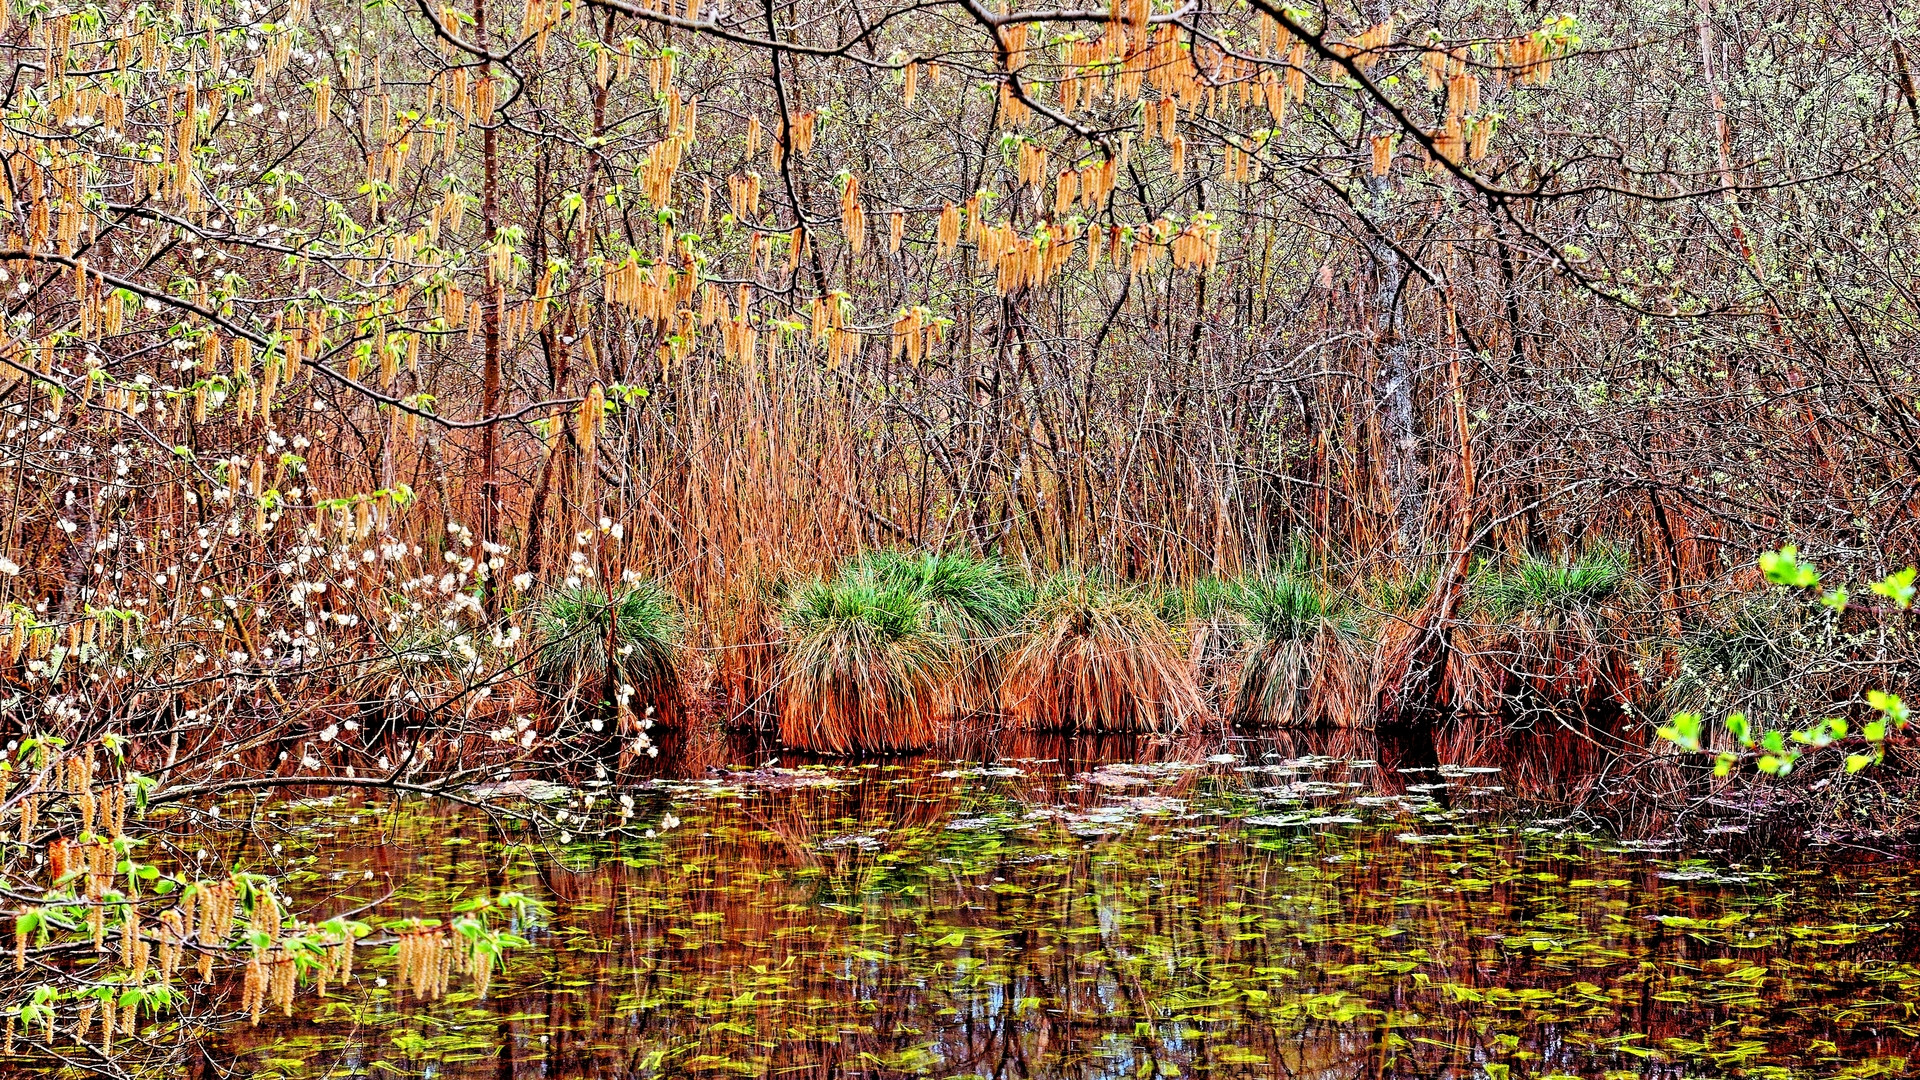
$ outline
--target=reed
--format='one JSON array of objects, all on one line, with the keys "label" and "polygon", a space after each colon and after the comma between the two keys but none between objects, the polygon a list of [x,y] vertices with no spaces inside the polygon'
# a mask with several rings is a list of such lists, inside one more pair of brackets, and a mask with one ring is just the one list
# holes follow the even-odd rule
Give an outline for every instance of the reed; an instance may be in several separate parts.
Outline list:
[{"label": "reed", "polygon": [[795,592],[784,615],[785,640],[778,691],[780,740],[793,749],[830,754],[893,753],[930,747],[940,735],[939,691],[950,676],[952,651],[948,638],[930,626],[926,602],[912,590],[846,574],[806,584]]},{"label": "reed", "polygon": [[1179,733],[1207,714],[1205,701],[1175,634],[1142,590],[1111,585],[1101,574],[1075,571],[1059,574],[1041,585],[1024,625],[1024,640],[1009,658],[1001,696],[1011,720],[1024,728],[1090,733]]},{"label": "reed", "polygon": [[1234,608],[1246,621],[1255,644],[1244,662],[1230,719],[1236,727],[1372,727],[1372,719],[1365,709],[1371,687],[1371,665],[1358,619],[1336,594],[1306,576],[1288,573],[1240,581],[1231,595]]},{"label": "reed", "polygon": [[793,588],[785,578],[754,578],[739,582],[721,600],[714,621],[717,632],[716,676],[719,690],[726,703],[723,725],[735,729],[770,730],[777,722],[780,657],[782,645],[782,614]]}]

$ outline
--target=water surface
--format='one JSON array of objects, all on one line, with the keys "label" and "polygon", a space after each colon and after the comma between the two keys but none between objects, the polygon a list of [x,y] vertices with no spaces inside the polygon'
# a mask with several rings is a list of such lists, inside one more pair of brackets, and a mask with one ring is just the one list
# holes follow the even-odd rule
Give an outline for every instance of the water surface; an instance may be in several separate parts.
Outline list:
[{"label": "water surface", "polygon": [[940,760],[723,770],[629,789],[654,836],[601,841],[531,833],[473,808],[344,799],[274,810],[298,887],[320,913],[394,892],[383,911],[435,915],[449,898],[521,890],[546,905],[483,1001],[461,984],[440,1003],[418,1004],[375,982],[392,961],[364,948],[357,988],[222,1037],[211,1058],[252,1076],[613,1077],[691,1076],[1192,1077],[1896,1076],[1920,1074],[1920,948],[1912,934],[1920,871],[1898,864],[1696,849],[1613,838],[1594,822],[1515,799],[1501,770],[1373,753],[1299,753],[1299,746],[1240,742],[1201,750],[1131,744],[1116,749],[1040,743],[985,764]]}]

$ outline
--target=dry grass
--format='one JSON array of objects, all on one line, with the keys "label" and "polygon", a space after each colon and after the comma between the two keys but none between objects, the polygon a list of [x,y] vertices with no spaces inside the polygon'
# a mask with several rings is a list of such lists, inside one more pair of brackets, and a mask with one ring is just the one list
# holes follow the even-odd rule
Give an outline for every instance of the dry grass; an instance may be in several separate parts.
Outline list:
[{"label": "dry grass", "polygon": [[1021,727],[1087,733],[1179,733],[1208,713],[1203,697],[1175,634],[1140,591],[1111,586],[1094,573],[1065,573],[1048,580],[1039,590],[1025,626],[1025,639],[1008,660],[1002,698],[1010,718]]},{"label": "dry grass", "polygon": [[714,620],[717,639],[715,669],[717,688],[724,701],[723,724],[729,728],[770,730],[778,720],[778,682],[781,648],[781,612],[791,590],[786,581],[776,579],[748,579],[737,584],[721,602],[719,616]]},{"label": "dry grass", "polygon": [[790,601],[784,622],[787,636],[778,691],[780,740],[798,750],[831,754],[894,753],[931,747],[941,735],[939,693],[950,677],[952,651],[947,640],[929,625],[925,604],[913,592],[844,576],[802,586]]},{"label": "dry grass", "polygon": [[1369,707],[1372,665],[1356,620],[1331,591],[1303,576],[1283,574],[1240,582],[1233,592],[1234,607],[1248,623],[1254,645],[1243,664],[1230,720],[1237,727],[1371,727],[1373,718]]},{"label": "dry grass", "polygon": [[1250,626],[1235,604],[1236,584],[1210,575],[1196,581],[1182,591],[1167,593],[1161,605],[1164,620],[1185,627],[1188,659],[1205,698],[1217,708],[1230,702],[1237,689],[1241,668],[1251,644]]}]

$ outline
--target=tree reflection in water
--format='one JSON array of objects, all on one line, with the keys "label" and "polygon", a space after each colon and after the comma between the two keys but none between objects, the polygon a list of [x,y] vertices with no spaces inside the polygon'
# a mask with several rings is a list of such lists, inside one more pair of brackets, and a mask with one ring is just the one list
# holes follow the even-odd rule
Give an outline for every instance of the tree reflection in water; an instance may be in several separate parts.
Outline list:
[{"label": "tree reflection in water", "polygon": [[[526,890],[549,906],[484,1001],[451,999],[427,1013],[373,985],[383,961],[363,962],[360,984],[311,1014],[232,1032],[214,1056],[245,1074],[395,1073],[444,1077],[614,1077],[662,1075],[1096,1077],[1178,1076],[1477,1077],[1729,1074],[1766,1064],[1813,1076],[1875,1066],[1898,1073],[1915,1054],[1910,1003],[1920,982],[1907,916],[1920,898],[1920,877],[1892,866],[1857,863],[1786,869],[1724,851],[1698,862],[1604,829],[1607,773],[1581,758],[1596,742],[1572,728],[1528,741],[1526,753],[1468,734],[1393,739],[1368,732],[1284,733],[1222,743],[1011,737],[990,757],[721,770],[643,788],[637,820],[681,819],[651,839],[551,848],[503,832],[483,815],[416,804],[315,841],[330,871],[397,883],[400,899]],[[764,763],[767,752],[736,747],[733,759]]]}]

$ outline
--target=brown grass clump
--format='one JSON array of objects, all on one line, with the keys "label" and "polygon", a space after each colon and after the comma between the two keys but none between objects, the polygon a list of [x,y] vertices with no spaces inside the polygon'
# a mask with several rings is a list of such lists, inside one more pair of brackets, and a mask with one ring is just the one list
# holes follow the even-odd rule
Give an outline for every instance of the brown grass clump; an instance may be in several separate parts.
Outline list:
[{"label": "brown grass clump", "polygon": [[1623,628],[1626,615],[1621,604],[1634,585],[1624,557],[1610,550],[1597,550],[1571,559],[1527,556],[1507,568],[1483,573],[1471,589],[1474,620],[1456,627],[1440,698],[1457,713],[1518,717],[1535,711],[1578,716],[1616,710],[1629,703],[1640,685]]},{"label": "brown grass clump", "polygon": [[1147,599],[1135,591],[1111,587],[1091,573],[1065,573],[1048,580],[1040,589],[1026,623],[1026,638],[1007,663],[1001,698],[1011,719],[1021,727],[1089,733],[1179,733],[1208,712],[1192,671],[1170,627],[1158,616]]},{"label": "brown grass clump", "polygon": [[940,694],[951,673],[952,651],[946,639],[929,625],[924,603],[910,590],[882,586],[856,576],[844,576],[803,586],[788,604],[785,620],[787,638],[778,691],[780,740],[793,749],[829,754],[894,753],[931,747],[942,734]]},{"label": "brown grass clump", "polygon": [[1169,594],[1162,613],[1167,621],[1184,627],[1188,659],[1205,699],[1217,709],[1230,703],[1237,689],[1241,668],[1250,644],[1251,628],[1235,603],[1236,583],[1210,576],[1199,579],[1178,594]]},{"label": "brown grass clump", "polygon": [[1240,582],[1234,589],[1233,605],[1248,624],[1255,644],[1244,663],[1230,720],[1238,727],[1372,727],[1374,715],[1366,706],[1370,696],[1372,663],[1364,648],[1358,622],[1330,591],[1299,575],[1283,574]]},{"label": "brown grass clump", "polygon": [[720,645],[715,665],[718,685],[724,700],[723,724],[731,729],[768,730],[774,726],[778,716],[778,679],[782,636],[780,615],[791,589],[780,579],[748,580],[725,604],[720,629]]}]

